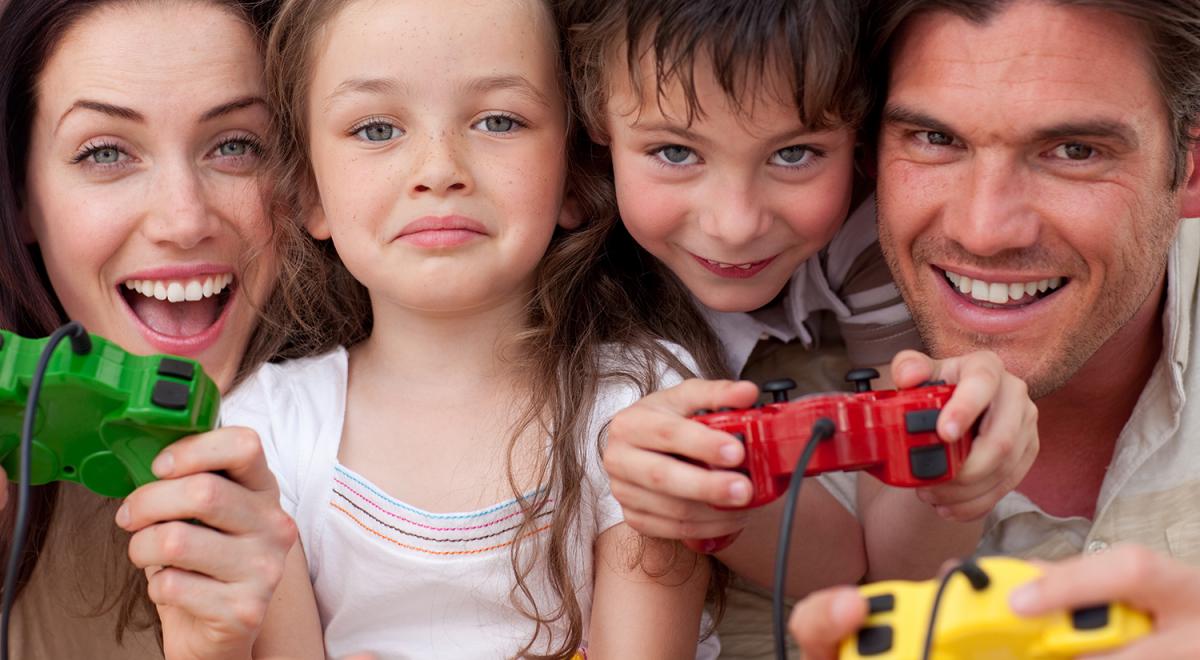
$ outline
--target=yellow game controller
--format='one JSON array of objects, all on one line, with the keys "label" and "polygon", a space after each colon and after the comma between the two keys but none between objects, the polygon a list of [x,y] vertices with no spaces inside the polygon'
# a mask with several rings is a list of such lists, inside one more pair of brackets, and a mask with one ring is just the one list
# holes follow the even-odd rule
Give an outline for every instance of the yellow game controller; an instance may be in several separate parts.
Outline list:
[{"label": "yellow game controller", "polygon": [[[988,557],[967,563],[948,579],[938,605],[934,633],[928,656],[929,660],[1065,660],[1081,655],[1114,649],[1148,633],[1152,627],[1148,616],[1117,603],[1106,604],[1033,618],[1018,617],[1009,607],[1008,596],[1014,589],[1038,577],[1041,571],[1033,565],[1014,558]],[[922,660],[931,617],[941,580],[922,582],[890,581],[866,585],[858,590],[869,601],[869,617],[858,633],[842,642],[839,660]]]}]

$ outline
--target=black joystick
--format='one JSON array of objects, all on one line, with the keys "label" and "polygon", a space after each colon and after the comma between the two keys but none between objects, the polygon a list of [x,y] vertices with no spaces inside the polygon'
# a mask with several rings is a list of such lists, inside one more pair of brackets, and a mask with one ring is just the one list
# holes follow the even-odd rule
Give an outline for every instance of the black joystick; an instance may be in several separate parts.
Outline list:
[{"label": "black joystick", "polygon": [[846,381],[854,384],[854,391],[858,393],[871,392],[871,381],[880,377],[880,373],[876,369],[870,368],[852,369],[845,377]]},{"label": "black joystick", "polygon": [[789,392],[797,387],[796,381],[787,378],[769,381],[762,386],[762,391],[767,392],[771,394],[773,403],[786,403],[789,399]]}]

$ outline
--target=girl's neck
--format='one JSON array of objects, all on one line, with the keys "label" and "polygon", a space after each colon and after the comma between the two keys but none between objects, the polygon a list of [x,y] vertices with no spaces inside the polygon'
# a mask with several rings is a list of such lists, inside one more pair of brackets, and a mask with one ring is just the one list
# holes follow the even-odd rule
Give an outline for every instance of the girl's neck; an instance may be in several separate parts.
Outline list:
[{"label": "girl's neck", "polygon": [[482,387],[491,388],[500,383],[510,383],[517,378],[518,366],[511,358],[515,339],[525,326],[529,294],[525,292],[480,308],[456,313],[433,313],[405,308],[371,297],[374,321],[371,336],[351,352],[356,377],[403,379],[407,391],[428,392],[432,396],[442,396],[449,391],[463,396]]}]

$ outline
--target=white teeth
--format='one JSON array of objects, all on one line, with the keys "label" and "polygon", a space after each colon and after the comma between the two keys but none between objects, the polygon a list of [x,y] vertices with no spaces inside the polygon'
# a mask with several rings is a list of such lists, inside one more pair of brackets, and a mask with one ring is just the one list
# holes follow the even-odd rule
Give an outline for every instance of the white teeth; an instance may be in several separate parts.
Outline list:
[{"label": "white teeth", "polygon": [[736,267],[740,269],[743,270],[748,270],[754,265],[752,264],[743,264]]},{"label": "white teeth", "polygon": [[1040,292],[1054,291],[1062,286],[1065,281],[1061,276],[1037,281],[1014,283],[987,282],[949,271],[944,271],[947,280],[963,294],[967,295],[976,300],[993,304],[1006,304],[1012,301],[1021,301]]},{"label": "white teeth", "polygon": [[723,269],[729,269],[736,268],[742,270],[748,270],[754,266],[754,262],[742,264],[734,264],[719,262],[709,259],[705,259],[706,262],[711,265]]},{"label": "white teeth", "polygon": [[187,301],[198,301],[219,294],[234,281],[231,273],[184,280],[127,280],[123,284],[126,289],[136,292],[146,297],[167,301],[173,303]]}]

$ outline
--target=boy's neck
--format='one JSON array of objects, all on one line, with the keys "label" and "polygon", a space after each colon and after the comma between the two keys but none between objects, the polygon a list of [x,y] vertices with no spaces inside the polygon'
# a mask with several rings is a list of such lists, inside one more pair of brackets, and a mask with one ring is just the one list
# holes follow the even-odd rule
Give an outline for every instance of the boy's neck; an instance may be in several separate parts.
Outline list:
[{"label": "boy's neck", "polygon": [[1163,348],[1163,329],[1162,318],[1165,288],[1165,277],[1140,311],[1117,334],[1104,344],[1062,388],[1038,400],[1040,452],[1033,467],[1019,489],[1050,514],[1092,517],[1102,484],[1118,440],[1158,362]]}]

